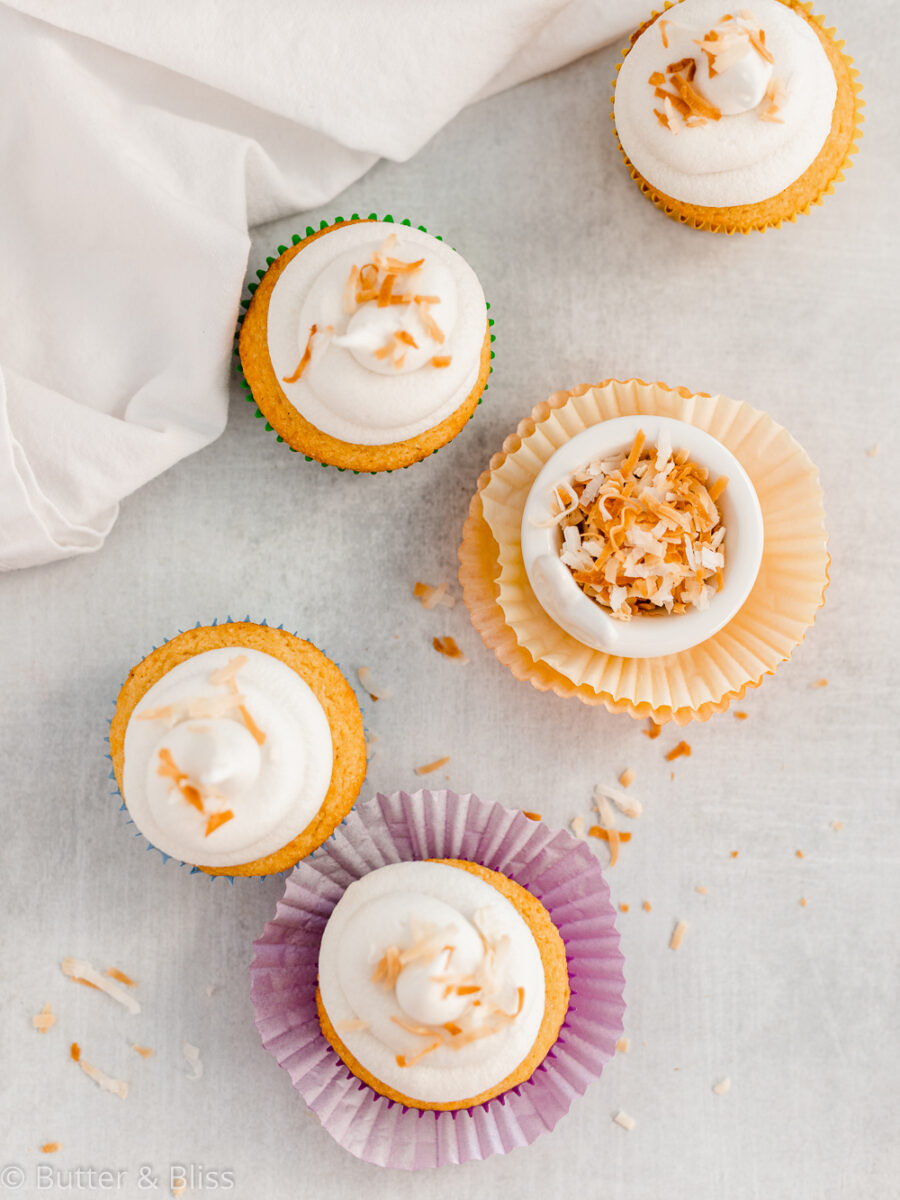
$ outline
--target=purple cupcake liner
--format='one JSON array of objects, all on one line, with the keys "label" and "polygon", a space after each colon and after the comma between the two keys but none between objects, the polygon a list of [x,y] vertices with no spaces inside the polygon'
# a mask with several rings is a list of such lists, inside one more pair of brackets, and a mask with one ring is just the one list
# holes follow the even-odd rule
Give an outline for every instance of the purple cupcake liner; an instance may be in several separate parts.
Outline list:
[{"label": "purple cupcake liner", "polygon": [[[274,917],[255,944],[251,969],[251,997],[261,1038],[331,1136],[353,1155],[375,1165],[411,1170],[482,1159],[529,1144],[554,1126],[615,1053],[625,1011],[623,962],[609,890],[590,848],[565,830],[554,830],[507,807],[450,791],[380,794],[354,808],[331,838],[292,871]],[[529,1081],[473,1109],[450,1111],[410,1109],[381,1095],[351,1074],[320,1031],[315,1002],[319,945],[327,919],[348,885],[369,872],[387,864],[428,858],[462,858],[499,871],[528,889],[545,905],[565,943],[571,990],[570,1006],[557,1041]]]}]

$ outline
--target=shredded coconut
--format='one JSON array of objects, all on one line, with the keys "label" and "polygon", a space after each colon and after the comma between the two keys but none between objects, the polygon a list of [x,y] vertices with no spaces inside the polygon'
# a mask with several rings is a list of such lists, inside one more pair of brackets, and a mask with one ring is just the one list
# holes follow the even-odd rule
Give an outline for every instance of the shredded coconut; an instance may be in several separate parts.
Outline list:
[{"label": "shredded coconut", "polygon": [[687,923],[683,921],[678,921],[674,928],[670,939],[669,948],[676,951],[681,945],[686,931],[688,927]]},{"label": "shredded coconut", "polygon": [[725,1077],[713,1085],[712,1090],[715,1094],[720,1095],[727,1093],[730,1089],[731,1085],[731,1081],[730,1077]]},{"label": "shredded coconut", "polygon": [[612,1118],[614,1122],[630,1133],[635,1127],[636,1123],[635,1119],[625,1112],[621,1110]]},{"label": "shredded coconut", "polygon": [[429,774],[450,762],[450,756],[448,755],[423,765],[414,768],[416,775],[422,775]]},{"label": "shredded coconut", "polygon": [[623,1036],[618,1039],[616,1043],[616,1052],[621,1053],[627,1053],[630,1046],[630,1038]]},{"label": "shredded coconut", "polygon": [[62,961],[61,967],[63,974],[77,982],[84,982],[97,989],[102,991],[125,1007],[133,1014],[139,1014],[141,1010],[140,1003],[127,991],[107,975],[99,972],[86,960],[67,957]]},{"label": "shredded coconut", "polygon": [[185,1041],[182,1046],[182,1050],[185,1060],[191,1068],[191,1072],[187,1077],[192,1080],[199,1080],[203,1075],[203,1065],[201,1061],[199,1048],[192,1044]]},{"label": "shredded coconut", "polygon": [[392,698],[392,694],[389,690],[378,688],[372,679],[371,669],[367,666],[360,666],[357,671],[357,675],[360,683],[369,695],[372,700],[377,702],[380,699],[388,699]]},{"label": "shredded coconut", "polygon": [[32,1025],[39,1033],[44,1034],[54,1025],[57,1019],[51,1008],[50,1003],[45,1003],[40,1012],[32,1016]]}]

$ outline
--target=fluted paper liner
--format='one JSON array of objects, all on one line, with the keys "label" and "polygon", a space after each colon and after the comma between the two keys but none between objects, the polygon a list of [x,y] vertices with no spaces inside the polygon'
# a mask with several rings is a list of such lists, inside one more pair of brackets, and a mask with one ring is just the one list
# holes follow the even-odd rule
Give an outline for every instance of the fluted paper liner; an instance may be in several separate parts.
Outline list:
[{"label": "fluted paper liner", "polygon": [[[728,234],[762,232],[771,227],[780,228],[784,221],[793,222],[834,191],[834,185],[844,179],[844,172],[853,165],[852,156],[858,152],[865,101],[861,99],[862,86],[853,60],[844,50],[844,42],[836,38],[836,29],[825,27],[825,18],[814,13],[812,0],[779,0],[806,18],[817,34],[834,72],[838,90],[829,134],[817,157],[800,177],[777,195],[756,203],[724,207],[707,207],[683,202],[660,191],[641,175],[630,161],[616,134],[618,145],[626,166],[643,194],[669,217],[693,228]],[[623,61],[636,40],[661,13],[656,9],[635,33],[622,53]],[[661,12],[666,12],[677,4],[678,0],[666,0]],[[615,79],[610,100],[614,103]],[[621,61],[616,68],[616,75],[622,66]]]},{"label": "fluted paper liner", "polygon": [[[623,962],[609,891],[591,848],[564,830],[553,830],[513,809],[447,790],[381,794],[355,808],[327,842],[292,871],[275,915],[255,945],[251,969],[251,997],[261,1038],[331,1136],[350,1153],[372,1164],[404,1169],[418,1169],[481,1159],[529,1144],[556,1124],[612,1057],[623,1026]],[[472,1109],[448,1111],[410,1109],[384,1097],[353,1076],[321,1033],[315,1003],[319,944],[325,924],[347,885],[386,864],[429,858],[465,858],[507,875],[541,899],[564,940],[571,987],[570,1005],[557,1042],[527,1083]]]},{"label": "fluted paper liner", "polygon": [[[794,439],[767,414],[727,397],[696,394],[660,383],[614,380],[557,393],[535,409],[492,459],[471,503],[459,552],[462,591],[473,622],[487,645],[514,674],[539,688],[659,722],[707,720],[775,670],[802,641],[824,599],[829,563],[822,494],[815,466]],[[659,658],[626,659],[586,647],[559,627],[540,606],[527,579],[521,553],[520,526],[527,493],[542,466],[560,445],[598,421],[641,413],[671,417],[694,424],[724,444],[744,466],[758,494],[764,520],[765,544],[759,575],[749,597],[734,618],[717,634],[693,649]]]}]

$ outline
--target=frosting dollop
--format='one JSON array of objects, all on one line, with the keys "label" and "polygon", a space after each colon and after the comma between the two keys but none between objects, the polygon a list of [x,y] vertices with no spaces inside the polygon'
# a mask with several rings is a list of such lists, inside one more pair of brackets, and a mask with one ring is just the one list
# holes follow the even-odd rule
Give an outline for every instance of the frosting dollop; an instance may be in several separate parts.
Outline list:
[{"label": "frosting dollop", "polygon": [[344,1044],[369,1073],[402,1094],[424,1102],[443,1103],[470,1098],[503,1082],[528,1055],[540,1029],[545,1001],[543,964],[531,931],[513,904],[482,878],[445,863],[415,862],[394,864],[372,872],[350,886],[334,910],[323,935],[319,960],[319,985],[323,1006]]},{"label": "frosting dollop", "polygon": [[828,137],[837,89],[833,71],[817,35],[803,16],[777,0],[754,0],[753,11],[741,9],[735,16],[723,12],[722,0],[683,0],[638,36],[624,60],[615,87],[615,124],[623,149],[638,172],[655,187],[680,201],[707,206],[728,206],[755,203],[777,194],[800,177],[814,160]]},{"label": "frosting dollop", "polygon": [[486,302],[476,275],[457,253],[423,231],[384,222],[362,222],[338,226],[304,247],[279,275],[268,304],[268,348],[275,374],[291,404],[319,430],[350,443],[372,445],[404,441],[439,423],[463,403],[477,381],[486,324]]},{"label": "frosting dollop", "polygon": [[316,814],[329,788],[334,750],[328,720],[316,696],[302,678],[277,657],[237,645],[199,653],[176,666],[148,689],[132,712],[125,733],[123,779],[124,802],[139,829],[159,850],[190,863],[214,868],[247,863],[279,849],[299,834]]}]

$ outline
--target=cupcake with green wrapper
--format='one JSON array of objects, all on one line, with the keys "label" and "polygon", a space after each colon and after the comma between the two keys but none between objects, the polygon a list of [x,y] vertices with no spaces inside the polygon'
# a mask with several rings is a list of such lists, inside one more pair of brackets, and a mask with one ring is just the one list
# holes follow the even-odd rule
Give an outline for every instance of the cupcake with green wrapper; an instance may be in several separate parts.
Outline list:
[{"label": "cupcake with green wrapper", "polygon": [[293,237],[260,273],[241,323],[238,350],[242,374],[258,413],[281,440],[308,459],[357,472],[381,472],[405,467],[434,453],[459,433],[480,401],[491,367],[492,322],[479,280],[463,257],[419,225],[354,216]]}]

